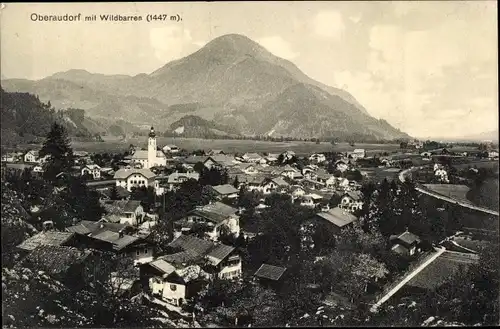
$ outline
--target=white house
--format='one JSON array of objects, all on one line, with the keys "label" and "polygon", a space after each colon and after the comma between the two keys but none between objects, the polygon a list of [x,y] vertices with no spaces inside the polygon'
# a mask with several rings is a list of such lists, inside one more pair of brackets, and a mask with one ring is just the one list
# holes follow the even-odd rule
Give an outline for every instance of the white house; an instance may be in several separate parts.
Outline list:
[{"label": "white house", "polygon": [[318,163],[322,163],[322,162],[326,161],[326,156],[323,154],[319,154],[315,153],[317,154],[312,154],[309,158],[310,161]]},{"label": "white house", "polygon": [[39,151],[37,150],[29,150],[24,156],[24,162],[31,163],[38,163],[39,157]]},{"label": "white house", "polygon": [[225,198],[230,199],[234,199],[238,198],[239,190],[233,186],[229,184],[223,184],[225,185],[210,186],[210,187],[219,199]]},{"label": "white house", "polygon": [[359,191],[348,191],[342,196],[341,201],[339,205],[339,208],[352,212],[362,209],[363,203],[363,194]]},{"label": "white house", "polygon": [[173,173],[168,176],[167,184],[167,188],[170,192],[178,188],[182,183],[187,181],[191,179],[198,181],[200,176],[199,173],[195,172],[187,173],[182,173],[177,172]]},{"label": "white house", "polygon": [[178,146],[171,144],[167,145],[165,145],[162,149],[164,153],[178,153],[179,151],[179,150]]},{"label": "white house", "polygon": [[179,306],[183,304],[188,298],[195,296],[197,292],[196,285],[191,284],[199,278],[217,277],[223,279],[235,279],[241,277],[242,270],[240,257],[237,253],[234,247],[221,244],[216,244],[210,241],[197,238],[193,236],[181,235],[169,244],[168,246],[173,252],[141,266],[141,277],[148,281],[150,290],[153,294],[171,304]]},{"label": "white house", "polygon": [[117,200],[113,201],[108,201],[104,203],[104,207],[109,214],[116,215],[114,216],[110,216],[110,218],[117,218],[120,224],[126,224],[132,226],[137,226],[142,223],[145,213],[140,201],[134,200]]},{"label": "white house", "polygon": [[131,158],[131,162],[141,164],[143,168],[149,169],[149,168],[157,166],[166,166],[166,159],[165,154],[161,151],[157,150],[156,136],[153,126],[151,128],[148,139],[148,147],[147,151],[138,150],[134,152]]},{"label": "white house", "polygon": [[256,163],[260,163],[263,158],[262,156],[257,153],[246,153],[241,157],[247,162]]},{"label": "white house", "polygon": [[354,151],[349,154],[351,155],[353,159],[357,159],[364,158],[366,155],[366,153],[364,149],[355,149]]},{"label": "white house", "polygon": [[1,161],[3,162],[7,162],[11,163],[16,161],[16,157],[15,153],[10,153],[2,155]]},{"label": "white house", "polygon": [[335,162],[335,168],[340,171],[343,172],[347,171],[349,168],[348,162],[349,161],[339,160]]},{"label": "white house", "polygon": [[36,173],[40,173],[44,172],[44,170],[42,166],[41,165],[37,165],[33,167],[32,171]]},{"label": "white house", "polygon": [[319,205],[320,203],[323,199],[323,197],[319,195],[314,193],[309,193],[311,194],[307,194],[301,197],[301,200],[300,205],[303,206],[313,208]]},{"label": "white house", "polygon": [[133,187],[153,187],[156,191],[159,187],[159,183],[155,180],[155,174],[148,169],[120,169],[114,174],[114,179],[116,182],[116,186],[120,186],[126,189],[131,192]]},{"label": "white house", "polygon": [[90,175],[94,178],[92,179],[100,179],[101,177],[101,167],[96,164],[86,164],[81,170],[81,174],[82,176],[86,175]]},{"label": "white house", "polygon": [[448,172],[444,169],[440,168],[436,170],[435,169],[434,173],[436,177],[437,177],[439,181],[443,182],[448,183],[449,181],[447,173]]},{"label": "white house", "polygon": [[201,224],[206,227],[206,236],[213,240],[217,240],[222,233],[223,227],[227,228],[229,233],[238,236],[240,232],[239,217],[237,214],[238,210],[220,202],[215,202],[204,206],[198,207],[190,212],[186,217],[180,220],[175,223],[179,233],[183,231],[189,231],[197,224]]},{"label": "white house", "polygon": [[277,173],[282,176],[287,177],[291,179],[302,179],[303,177],[302,173],[299,170],[288,165],[287,165],[282,168],[278,169]]},{"label": "white house", "polygon": [[259,173],[258,169],[257,168],[254,164],[248,163],[247,163],[238,164],[238,165],[234,167],[238,169],[242,172],[248,175],[254,175]]},{"label": "white house", "polygon": [[489,151],[488,154],[488,158],[492,159],[494,158],[498,158],[499,156],[499,152],[497,151]]}]

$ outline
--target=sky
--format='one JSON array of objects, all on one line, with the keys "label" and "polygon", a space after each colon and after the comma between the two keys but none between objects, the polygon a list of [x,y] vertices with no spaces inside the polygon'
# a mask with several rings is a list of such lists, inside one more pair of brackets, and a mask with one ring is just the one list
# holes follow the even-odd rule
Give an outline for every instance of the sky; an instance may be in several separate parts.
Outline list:
[{"label": "sky", "polygon": [[[0,14],[1,78],[41,79],[55,73],[72,69],[84,69],[92,73],[133,75],[152,72],[170,61],[188,55],[216,37],[231,33],[243,34],[262,45],[274,54],[291,61],[312,78],[328,85],[348,90],[374,117],[385,119],[394,126],[417,138],[433,137],[460,137],[498,129],[497,1],[436,1],[366,2],[303,1],[297,2],[216,2],[128,3],[3,4]],[[83,21],[83,17],[92,14],[142,15],[144,21],[128,22]],[[32,14],[47,15],[79,14],[83,16],[81,22],[43,22],[31,20]],[[148,14],[181,16],[181,21],[145,21]]]}]

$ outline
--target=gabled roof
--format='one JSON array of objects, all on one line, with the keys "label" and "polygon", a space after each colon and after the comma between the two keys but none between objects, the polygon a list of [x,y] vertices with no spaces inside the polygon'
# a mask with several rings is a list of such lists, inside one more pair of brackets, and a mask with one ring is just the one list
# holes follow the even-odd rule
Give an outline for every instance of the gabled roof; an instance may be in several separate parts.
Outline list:
[{"label": "gabled roof", "polygon": [[26,250],[31,251],[40,246],[59,246],[63,245],[72,238],[74,233],[69,232],[49,231],[41,232],[27,239],[17,246],[18,248]]},{"label": "gabled roof", "polygon": [[246,153],[242,156],[245,158],[254,159],[260,159],[263,157],[257,153]]},{"label": "gabled roof", "polygon": [[126,247],[139,240],[141,238],[128,235],[124,235],[120,238],[120,234],[115,232],[109,231],[104,231],[96,235],[92,235],[92,237],[102,241],[108,242],[113,244],[113,248],[116,250],[120,250]]},{"label": "gabled roof", "polygon": [[168,176],[168,183],[172,184],[174,183],[178,183],[180,178],[181,179],[184,178],[188,180],[190,179],[199,180],[199,173],[196,172],[192,173],[180,173],[176,172],[171,174]]},{"label": "gabled roof", "polygon": [[225,195],[237,193],[240,191],[233,186],[229,184],[225,184],[223,185],[212,186],[212,189],[216,191],[218,194]]},{"label": "gabled roof", "polygon": [[361,201],[363,198],[363,193],[360,191],[349,191],[345,193],[344,196],[348,196],[349,197],[355,201]]},{"label": "gabled roof", "polygon": [[285,181],[282,177],[275,177],[277,178],[272,178],[271,181],[273,181],[275,183],[279,186],[289,186],[290,184]]},{"label": "gabled roof", "polygon": [[166,261],[162,259],[158,259],[156,260],[147,264],[158,270],[164,273],[164,275],[168,275],[174,272],[176,269],[175,267]]},{"label": "gabled roof", "polygon": [[107,213],[112,214],[118,215],[124,213],[128,213],[135,212],[137,208],[141,206],[141,202],[136,200],[115,200],[109,201],[110,200],[102,202],[102,203]]},{"label": "gabled roof", "polygon": [[267,178],[266,176],[260,175],[256,175],[254,176],[248,177],[247,182],[248,184],[259,185],[263,183]]},{"label": "gabled roof", "polygon": [[260,268],[255,272],[254,276],[261,278],[277,281],[280,279],[286,270],[286,268],[271,265],[267,264],[262,264]]},{"label": "gabled roof", "polygon": [[83,262],[92,252],[88,250],[80,250],[73,247],[49,245],[41,245],[36,248],[25,258],[15,266],[23,266],[34,267],[35,269],[44,271],[52,275],[66,272],[72,265]]},{"label": "gabled roof", "polygon": [[406,244],[411,245],[415,243],[420,243],[421,241],[421,239],[416,235],[408,231],[406,231],[404,232],[398,236],[391,236],[391,240],[393,240],[397,239],[405,243]]},{"label": "gabled roof", "polygon": [[135,151],[133,155],[132,154],[132,159],[148,159],[148,151],[146,150],[139,150]]},{"label": "gabled roof", "polygon": [[210,157],[206,156],[190,156],[188,157],[179,159],[181,163],[192,164],[196,164],[199,162],[203,163]]},{"label": "gabled roof", "polygon": [[216,163],[225,166],[231,166],[237,163],[236,162],[235,157],[226,155],[220,154],[219,155],[215,155],[208,157],[208,159],[206,161],[210,159]]},{"label": "gabled roof", "polygon": [[155,175],[151,170],[143,168],[144,169],[120,169],[115,173],[114,178],[115,179],[126,179],[130,176],[135,174],[139,174],[147,178],[148,179],[154,178],[156,176]]},{"label": "gabled roof", "polygon": [[327,212],[321,212],[317,214],[317,216],[328,221],[329,222],[338,227],[341,228],[355,221],[357,218],[352,214],[339,208],[340,207],[336,207],[331,209]]},{"label": "gabled roof", "polygon": [[230,246],[222,244],[218,244],[212,249],[210,251],[207,255],[214,265],[218,264],[223,260],[232,252],[235,250],[235,247]]},{"label": "gabled roof", "polygon": [[83,220],[77,224],[66,228],[67,232],[83,234],[85,235],[91,233],[97,233],[102,230],[117,232],[126,228],[130,225],[117,223],[97,222]]},{"label": "gabled roof", "polygon": [[216,202],[202,207],[200,207],[190,212],[190,214],[196,215],[206,219],[217,224],[222,222],[232,216],[236,214],[237,209],[220,202]]},{"label": "gabled roof", "polygon": [[179,249],[190,254],[190,255],[197,256],[206,254],[214,246],[213,242],[201,239],[194,236],[188,235],[180,235],[168,245],[169,247]]}]

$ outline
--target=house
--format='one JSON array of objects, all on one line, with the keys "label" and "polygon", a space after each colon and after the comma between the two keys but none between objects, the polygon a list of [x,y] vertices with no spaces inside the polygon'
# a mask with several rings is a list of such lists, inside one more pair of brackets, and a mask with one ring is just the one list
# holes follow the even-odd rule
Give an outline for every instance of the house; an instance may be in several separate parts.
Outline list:
[{"label": "house", "polygon": [[275,171],[275,173],[285,177],[287,177],[291,179],[298,180],[303,179],[304,176],[302,174],[299,170],[288,165],[287,165],[282,168],[279,168],[279,169]]},{"label": "house", "polygon": [[29,163],[38,163],[39,159],[39,151],[37,150],[29,150],[24,156],[24,162]]},{"label": "house", "polygon": [[242,157],[244,161],[254,163],[260,163],[262,159],[263,160],[265,161],[265,160],[262,156],[257,153],[245,153]]},{"label": "house", "polygon": [[198,291],[197,286],[192,282],[201,277],[206,276],[198,265],[193,265],[178,269],[173,265],[162,259],[158,259],[140,266],[142,282],[147,282],[142,286],[146,286],[148,291],[153,295],[175,306],[180,306],[184,304],[186,300],[196,295]]},{"label": "house", "polygon": [[246,186],[247,190],[252,191],[262,191],[262,187],[267,178],[266,176],[262,175],[255,175],[253,176],[247,176],[246,179]]},{"label": "house", "polygon": [[318,171],[318,166],[314,165],[307,165],[302,169],[302,173],[304,177],[311,177],[311,173],[314,173],[317,169]]},{"label": "house", "polygon": [[198,292],[200,285],[197,285],[199,279],[205,279],[211,277],[217,277],[223,279],[235,279],[241,277],[241,259],[234,247],[222,244],[218,244],[191,236],[181,235],[169,244],[168,249],[173,252],[160,257],[152,262],[141,266],[141,278],[149,283],[147,285],[152,293],[158,295],[164,300],[174,305],[182,305],[185,300],[193,296]]},{"label": "house", "polygon": [[284,275],[286,271],[286,268],[263,263],[259,268],[254,274],[254,277],[258,280],[260,284],[270,287],[278,287],[283,280]]},{"label": "house", "polygon": [[356,159],[365,158],[366,154],[365,150],[363,149],[355,149],[350,154],[353,159]]},{"label": "house", "polygon": [[194,228],[201,226],[205,232],[205,235],[212,240],[217,240],[220,236],[223,230],[227,229],[229,233],[238,236],[240,232],[238,210],[221,202],[215,202],[207,205],[198,207],[187,214],[187,216],[174,223],[178,235],[182,232],[191,232]]},{"label": "house", "polygon": [[350,212],[353,212],[357,210],[361,210],[363,205],[363,196],[362,192],[358,191],[348,191],[341,197],[341,201],[339,205],[340,208],[346,210]]},{"label": "house", "polygon": [[194,180],[198,181],[200,176],[199,173],[195,172],[189,173],[180,173],[176,172],[174,173],[173,173],[168,176],[167,185],[167,190],[172,191],[177,189],[182,183],[187,181],[190,180]]},{"label": "house", "polygon": [[17,246],[17,248],[24,252],[30,252],[34,250],[40,246],[70,246],[74,240],[75,236],[74,233],[68,232],[62,232],[51,230],[46,230],[48,231],[43,231],[30,237]]},{"label": "house", "polygon": [[285,151],[279,155],[280,158],[281,156],[283,160],[282,161],[284,162],[291,161],[296,155],[294,151]]},{"label": "house", "polygon": [[72,233],[77,233],[83,235],[96,235],[104,231],[111,231],[116,233],[123,232],[127,234],[133,234],[134,228],[127,224],[116,223],[100,221],[98,222],[82,220],[74,225],[66,228],[66,231]]},{"label": "house", "polygon": [[295,185],[290,188],[289,187],[289,192],[292,198],[292,201],[305,195],[306,193],[306,191],[300,186]]},{"label": "house", "polygon": [[254,175],[259,173],[259,171],[255,165],[250,163],[241,163],[232,168],[233,169],[237,169],[244,173],[248,175]]},{"label": "house", "polygon": [[81,170],[81,174],[82,176],[87,175],[89,175],[93,177],[93,179],[100,179],[101,177],[101,167],[96,164],[86,164]]},{"label": "house", "polygon": [[7,162],[11,163],[16,162],[17,157],[15,153],[8,153],[3,155],[2,154],[1,161],[3,162]]},{"label": "house", "polygon": [[394,235],[390,237],[390,239],[392,246],[391,250],[401,255],[412,256],[421,250],[420,248],[421,240],[418,236],[406,230],[406,231],[399,235]]},{"label": "house", "polygon": [[268,153],[268,155],[264,157],[267,163],[269,164],[273,164],[277,162],[278,160],[279,155],[277,154],[272,153]]},{"label": "house", "polygon": [[142,223],[145,213],[140,201],[134,200],[114,200],[104,202],[104,207],[109,214],[117,215],[117,221],[118,219],[120,224],[126,224],[135,227]]},{"label": "house", "polygon": [[210,156],[204,161],[203,165],[209,169],[213,167],[222,168],[226,168],[231,167],[240,162],[236,161],[234,157],[225,155],[213,155],[215,156]]},{"label": "house", "polygon": [[224,198],[230,199],[234,199],[238,198],[239,190],[237,189],[233,186],[229,184],[223,184],[225,185],[210,186],[211,190],[215,193],[218,199],[220,200]]},{"label": "house", "polygon": [[223,150],[219,149],[214,149],[210,150],[207,154],[208,156],[221,155],[225,155],[225,152]]},{"label": "house", "polygon": [[37,165],[33,167],[32,171],[36,173],[43,173],[44,171],[43,167],[41,165]]},{"label": "house", "polygon": [[336,180],[334,176],[330,174],[325,170],[323,169],[318,169],[320,170],[316,171],[314,175],[316,180],[321,183],[325,185],[327,187],[332,188],[336,184]]},{"label": "house", "polygon": [[323,199],[324,198],[320,195],[314,193],[310,193],[301,197],[300,199],[301,201],[299,205],[308,207],[313,208],[317,207],[321,202]]},{"label": "house", "polygon": [[115,172],[114,179],[116,183],[116,186],[120,186],[126,188],[130,193],[134,187],[152,187],[156,189],[160,188],[158,184],[155,180],[155,174],[151,170],[147,169],[120,169]]},{"label": "house", "polygon": [[95,234],[88,235],[88,238],[101,241],[108,247],[104,250],[110,250],[118,254],[132,258],[135,265],[149,262],[153,260],[155,251],[153,243],[143,238],[126,234],[122,231],[116,232],[109,230],[105,230]]},{"label": "house", "polygon": [[132,163],[140,164],[142,168],[148,169],[152,167],[159,166],[166,166],[166,159],[165,154],[161,151],[157,151],[156,135],[153,127],[151,127],[150,132],[148,138],[148,146],[147,150],[138,150],[133,153],[131,159]]},{"label": "house", "polygon": [[314,154],[312,154],[309,158],[310,161],[313,162],[317,163],[321,163],[325,161],[326,161],[326,156],[324,154],[316,153]]},{"label": "house", "polygon": [[47,245],[40,245],[33,250],[23,259],[15,265],[15,268],[30,268],[36,271],[42,271],[53,278],[72,288],[80,288],[87,283],[91,283],[105,278],[106,274],[103,270],[104,266],[99,266],[100,259],[95,251],[87,249],[79,249],[67,246]]},{"label": "house", "polygon": [[499,152],[497,151],[489,151],[488,154],[488,158],[492,159],[500,157],[499,156]]},{"label": "house", "polygon": [[178,153],[179,151],[179,150],[178,146],[171,144],[169,145],[165,145],[162,149],[164,153]]},{"label": "house", "polygon": [[329,226],[335,234],[340,234],[342,230],[352,225],[352,224],[357,218],[350,213],[338,207],[335,207],[326,212],[321,212],[315,215],[315,217],[311,220],[329,224]]},{"label": "house", "polygon": [[430,158],[432,156],[431,152],[423,152],[419,154],[421,155],[420,156],[423,158]]},{"label": "house", "polygon": [[348,170],[349,169],[349,165],[348,161],[342,160],[337,160],[335,163],[335,169],[341,171],[339,172],[344,172]]},{"label": "house", "polygon": [[340,177],[338,178],[337,179],[337,183],[336,185],[342,190],[349,190],[350,188],[350,182],[349,180],[345,178]]},{"label": "house", "polygon": [[438,167],[438,168],[434,170],[434,174],[437,179],[441,182],[448,183],[449,181],[447,172],[444,168],[440,167]]},{"label": "house", "polygon": [[276,192],[281,192],[285,190],[289,185],[283,178],[279,177],[274,178],[264,177],[258,177],[253,181],[248,183],[247,186],[250,190],[257,190],[267,195]]}]

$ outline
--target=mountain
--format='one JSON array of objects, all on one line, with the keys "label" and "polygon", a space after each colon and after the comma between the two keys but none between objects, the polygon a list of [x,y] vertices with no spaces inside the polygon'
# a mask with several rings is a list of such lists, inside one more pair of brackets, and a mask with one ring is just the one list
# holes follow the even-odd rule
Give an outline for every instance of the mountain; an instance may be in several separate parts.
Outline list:
[{"label": "mountain", "polygon": [[238,130],[233,127],[227,126],[211,121],[206,120],[200,117],[192,115],[187,115],[178,120],[170,125],[170,130],[166,132],[172,135],[177,136],[200,138],[212,138],[218,136],[239,136]]},{"label": "mountain", "polygon": [[83,124],[84,119],[83,112],[77,114],[75,110],[61,111],[55,111],[51,104],[41,102],[37,96],[27,93],[9,93],[1,89],[0,99],[1,115],[1,133],[3,145],[15,144],[20,141],[38,141],[43,140],[49,131],[53,122],[56,121],[62,124],[67,130],[69,135],[75,137],[87,140],[92,140],[94,134],[89,131]]},{"label": "mountain", "polygon": [[291,62],[275,56],[257,43],[242,35],[228,34],[214,39],[197,51],[181,59],[170,62],[150,74],[140,74],[135,76],[94,74],[83,70],[74,70],[58,73],[39,81],[17,80],[6,80],[1,82],[5,89],[11,91],[26,91],[38,94],[42,100],[50,100],[56,107],[63,108],[71,107],[85,109],[87,117],[111,120],[118,119],[127,121],[137,126],[154,123],[158,130],[169,131],[171,125],[186,116],[194,116],[226,126],[234,127],[239,133],[247,135],[262,134],[298,137],[367,136],[373,139],[409,138],[408,135],[390,126],[387,122],[374,119],[354,97],[344,90],[327,86],[310,78]]}]

